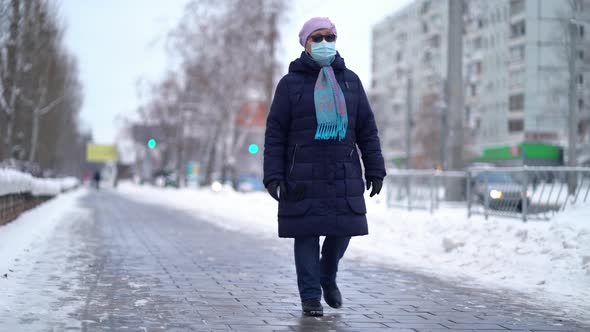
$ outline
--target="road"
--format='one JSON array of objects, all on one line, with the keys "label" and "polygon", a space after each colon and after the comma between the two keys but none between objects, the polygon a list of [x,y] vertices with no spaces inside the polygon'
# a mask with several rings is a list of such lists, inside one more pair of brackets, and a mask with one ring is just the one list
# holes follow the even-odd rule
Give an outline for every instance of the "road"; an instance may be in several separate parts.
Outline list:
[{"label": "road", "polygon": [[114,191],[91,192],[82,198],[82,209],[72,214],[68,221],[58,227],[32,259],[23,253],[22,262],[8,278],[10,287],[19,287],[18,297],[6,287],[0,289],[0,298],[7,299],[4,309],[0,304],[0,331],[211,331],[226,330],[249,331],[405,331],[409,332],[448,331],[590,331],[589,326],[557,316],[551,308],[533,307],[518,294],[471,288],[393,267],[374,265],[347,259],[342,264],[339,282],[344,298],[344,307],[337,310],[325,306],[325,318],[302,317],[297,293],[291,246],[292,240],[267,240],[222,229],[177,210],[132,202]]}]

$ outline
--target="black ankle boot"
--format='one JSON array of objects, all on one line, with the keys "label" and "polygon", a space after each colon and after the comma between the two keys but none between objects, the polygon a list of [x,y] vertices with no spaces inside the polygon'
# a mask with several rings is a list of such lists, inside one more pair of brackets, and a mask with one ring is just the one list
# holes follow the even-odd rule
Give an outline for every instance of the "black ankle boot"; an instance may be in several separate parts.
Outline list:
[{"label": "black ankle boot", "polygon": [[304,316],[319,317],[323,316],[323,308],[319,300],[307,300],[302,302],[302,308],[303,314]]},{"label": "black ankle boot", "polygon": [[323,294],[325,302],[331,307],[334,308],[340,308],[342,305],[342,296],[336,284],[331,285],[325,285],[327,286],[322,285]]}]

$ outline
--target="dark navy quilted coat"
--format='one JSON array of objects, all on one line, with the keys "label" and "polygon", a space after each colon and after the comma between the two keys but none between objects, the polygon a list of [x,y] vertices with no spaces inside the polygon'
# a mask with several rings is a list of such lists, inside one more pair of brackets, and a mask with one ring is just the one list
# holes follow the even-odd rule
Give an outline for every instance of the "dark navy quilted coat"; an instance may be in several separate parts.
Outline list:
[{"label": "dark navy quilted coat", "polygon": [[[290,64],[289,73],[282,78],[278,84],[267,120],[264,151],[264,186],[274,180],[284,181],[287,186],[287,194],[281,194],[278,211],[279,237],[330,236],[352,236],[368,234],[365,203],[363,195],[365,189],[357,146],[360,150],[364,166],[365,178],[374,177],[383,179],[386,174],[376,124],[363,87],[357,75],[346,67],[343,59],[338,53],[332,65],[338,82],[345,96],[348,114],[348,126],[345,139],[341,141],[335,140],[318,141],[314,139],[317,126],[314,102],[314,88],[321,67],[304,51],[301,57]],[[304,190],[304,199],[296,200],[291,193],[298,190]]]}]

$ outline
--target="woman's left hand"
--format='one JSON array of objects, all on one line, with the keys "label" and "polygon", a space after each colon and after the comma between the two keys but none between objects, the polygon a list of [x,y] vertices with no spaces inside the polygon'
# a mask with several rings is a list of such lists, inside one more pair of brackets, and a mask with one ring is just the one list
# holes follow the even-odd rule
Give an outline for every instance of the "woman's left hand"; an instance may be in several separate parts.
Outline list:
[{"label": "woman's left hand", "polygon": [[383,180],[379,178],[373,177],[369,177],[371,178],[367,178],[366,185],[368,191],[372,186],[372,190],[370,194],[370,197],[372,197],[379,194],[382,188]]}]

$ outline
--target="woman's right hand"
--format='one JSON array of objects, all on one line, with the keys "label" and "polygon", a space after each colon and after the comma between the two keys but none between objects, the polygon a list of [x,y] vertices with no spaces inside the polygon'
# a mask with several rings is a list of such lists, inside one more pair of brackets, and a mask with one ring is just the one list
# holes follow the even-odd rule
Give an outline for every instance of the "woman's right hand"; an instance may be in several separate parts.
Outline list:
[{"label": "woman's right hand", "polygon": [[285,195],[286,191],[286,186],[284,182],[282,181],[275,180],[270,182],[269,182],[266,188],[269,193],[275,200],[279,201],[281,195]]}]

